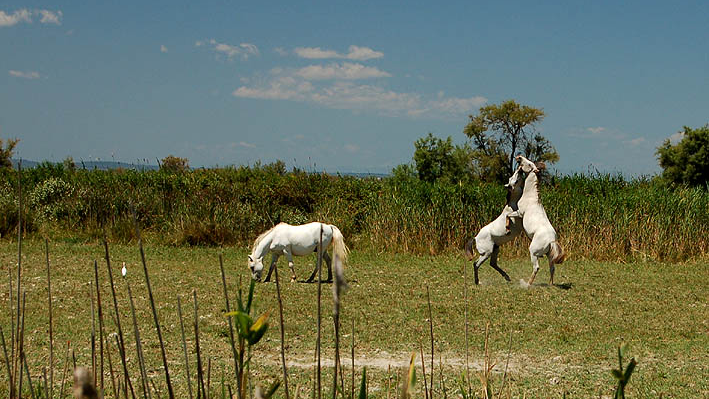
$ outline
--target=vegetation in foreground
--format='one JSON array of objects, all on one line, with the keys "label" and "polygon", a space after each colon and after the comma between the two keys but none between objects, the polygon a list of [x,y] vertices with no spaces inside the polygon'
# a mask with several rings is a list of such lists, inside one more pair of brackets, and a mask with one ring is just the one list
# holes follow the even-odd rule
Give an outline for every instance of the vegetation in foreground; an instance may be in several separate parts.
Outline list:
[{"label": "vegetation in foreground", "polygon": [[[615,355],[620,342],[628,342],[638,362],[626,391],[628,397],[692,397],[709,393],[706,304],[709,264],[702,262],[687,264],[643,262],[626,264],[579,261],[566,263],[556,271],[564,289],[538,284],[528,291],[505,281],[487,266],[481,269],[482,286],[467,286],[471,375],[475,380],[485,365],[485,330],[489,327],[488,350],[494,367],[490,382],[497,393],[510,352],[507,384],[511,397],[562,397],[586,397],[613,394],[616,382],[611,370],[620,367]],[[449,397],[456,397],[466,358],[462,256],[418,256],[354,250],[346,271],[351,289],[345,294],[341,318],[341,342],[346,392],[351,388],[349,348],[355,329],[356,387],[366,364],[370,397],[386,397],[387,386],[400,386],[411,352],[423,350],[429,375],[428,288],[430,295],[435,347],[435,394],[443,397],[439,363],[443,365],[443,378]],[[146,246],[147,262],[174,385],[178,397],[187,397],[177,298],[182,298],[191,370],[195,378],[195,342],[188,323],[194,313],[188,305],[195,288],[199,307],[200,343],[204,370],[211,364],[211,388],[218,395],[222,373],[235,386],[228,325],[225,310],[218,255],[223,252],[227,286],[233,305],[239,285],[247,292],[246,248],[188,248],[153,245]],[[117,331],[112,316],[110,288],[101,244],[49,243],[52,281],[55,385],[59,389],[59,377],[67,360],[67,344],[71,346],[78,364],[91,365],[91,317],[90,294],[94,259],[98,260],[106,335]],[[136,245],[111,245],[111,253],[118,303],[126,337],[126,351],[132,378],[139,378],[136,342],[132,330],[127,284],[131,284],[148,378],[165,394],[160,351]],[[285,349],[291,394],[298,385],[303,398],[312,393],[317,285],[286,282],[282,279]],[[48,362],[46,269],[44,243],[33,239],[23,245],[22,288],[26,291],[25,342],[30,372],[36,384]],[[250,370],[253,380],[266,387],[282,378],[276,284],[257,284],[251,314],[260,315],[270,311],[270,329],[253,350]],[[323,358],[332,359],[333,337],[329,285],[323,291]],[[1,241],[0,250],[3,272],[10,277],[17,260],[17,242]],[[503,251],[501,264],[516,281],[530,274],[529,261],[508,261],[509,251]],[[297,259],[296,268],[301,277],[311,269],[315,257]],[[9,303],[9,278],[0,280],[0,302]],[[329,392],[332,377],[327,366],[323,370],[324,392]],[[10,326],[9,311],[2,311],[0,326]],[[418,369],[417,397],[423,397],[422,374]],[[117,266],[126,261],[128,274],[123,280]],[[111,346],[115,371],[120,367],[115,346]],[[275,394],[283,398],[283,386]],[[540,282],[549,277],[541,271]]]}]

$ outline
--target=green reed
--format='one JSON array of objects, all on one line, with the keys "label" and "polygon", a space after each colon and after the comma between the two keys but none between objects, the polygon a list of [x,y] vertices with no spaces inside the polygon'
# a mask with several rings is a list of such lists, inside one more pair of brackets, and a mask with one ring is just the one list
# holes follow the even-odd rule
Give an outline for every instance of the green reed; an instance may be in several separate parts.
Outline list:
[{"label": "green reed", "polygon": [[[501,185],[481,182],[455,184],[443,182],[427,183],[412,177],[360,178],[296,171],[287,172],[276,164],[194,170],[181,173],[158,171],[64,169],[62,165],[46,163],[23,172],[22,185],[27,204],[24,217],[27,231],[56,238],[78,237],[85,240],[96,240],[106,233],[111,240],[125,242],[137,240],[131,214],[131,206],[146,234],[162,243],[176,245],[248,245],[261,232],[281,221],[296,224],[320,219],[338,225],[351,245],[382,247],[389,251],[434,254],[459,248],[483,226],[497,217],[505,202],[505,190]],[[601,174],[575,174],[547,178],[540,188],[542,202],[565,250],[575,257],[609,260],[651,259],[658,260],[683,260],[706,256],[709,252],[709,241],[703,232],[709,231],[709,194],[705,188],[670,187],[657,178],[626,179],[619,175]],[[17,173],[0,170],[0,235],[16,231],[17,219]],[[527,256],[528,239],[521,238],[504,250],[516,256]]]}]

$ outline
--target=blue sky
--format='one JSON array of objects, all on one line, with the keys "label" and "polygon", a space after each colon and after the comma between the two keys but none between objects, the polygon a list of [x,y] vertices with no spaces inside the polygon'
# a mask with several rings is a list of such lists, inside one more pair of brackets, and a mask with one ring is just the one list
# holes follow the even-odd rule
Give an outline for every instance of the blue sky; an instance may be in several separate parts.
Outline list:
[{"label": "blue sky", "polygon": [[387,172],[395,165],[411,161],[414,140],[430,133],[464,143],[463,127],[480,106],[510,99],[544,109],[546,117],[536,128],[556,146],[561,158],[554,168],[563,173],[597,170],[639,175],[659,172],[654,148],[685,126],[700,127],[709,121],[709,2],[604,2],[383,2],[192,2],[76,2],[0,1],[0,138],[20,138],[17,154],[24,159],[60,161],[70,155],[76,160],[114,160],[152,163],[169,154],[189,158],[191,166],[235,165],[280,159],[291,165],[333,172]]}]

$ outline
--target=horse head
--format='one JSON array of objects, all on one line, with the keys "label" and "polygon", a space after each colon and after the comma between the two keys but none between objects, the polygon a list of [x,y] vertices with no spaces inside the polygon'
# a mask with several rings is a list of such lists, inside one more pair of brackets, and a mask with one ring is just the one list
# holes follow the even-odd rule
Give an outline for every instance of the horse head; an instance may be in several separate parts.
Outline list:
[{"label": "horse head", "polygon": [[511,191],[517,188],[521,187],[525,180],[521,178],[520,173],[521,169],[522,169],[520,165],[515,171],[509,179],[507,184],[504,185],[507,189]]},{"label": "horse head", "polygon": [[[523,172],[528,173],[532,172],[537,173],[539,173],[541,169],[534,163],[523,156],[521,155],[517,155],[516,158],[520,165],[519,168],[521,168]],[[545,164],[541,163],[540,163],[543,169]]]},{"label": "horse head", "polygon": [[258,258],[254,259],[252,255],[248,255],[248,266],[251,271],[252,275],[252,279],[259,281],[261,280],[261,274],[263,270],[263,258]]}]

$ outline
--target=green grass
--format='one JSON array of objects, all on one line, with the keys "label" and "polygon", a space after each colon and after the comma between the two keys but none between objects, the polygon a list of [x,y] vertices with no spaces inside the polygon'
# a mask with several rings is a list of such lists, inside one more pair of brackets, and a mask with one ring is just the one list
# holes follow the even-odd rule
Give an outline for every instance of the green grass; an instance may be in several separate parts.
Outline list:
[{"label": "green grass", "polygon": [[[527,258],[510,260],[504,249],[500,264],[514,280],[508,284],[487,264],[480,269],[482,285],[475,287],[469,282],[469,322],[471,363],[482,364],[486,323],[490,324],[490,348],[498,373],[504,369],[510,331],[512,335],[510,367],[512,397],[559,397],[567,390],[572,398],[612,394],[615,381],[609,370],[617,366],[616,348],[622,342],[630,343],[630,355],[639,361],[627,390],[629,397],[695,397],[709,394],[709,313],[706,299],[709,295],[709,263],[616,263],[570,260],[558,267],[555,282],[570,285],[569,290],[548,286],[548,270],[543,266],[532,289],[521,289],[519,279],[527,279],[532,269]],[[385,398],[386,370],[373,364],[403,366],[421,341],[429,360],[426,285],[430,288],[436,351],[436,384],[438,388],[438,354],[442,354],[449,397],[454,396],[465,355],[462,255],[453,252],[433,257],[363,251],[353,251],[346,272],[351,287],[344,297],[341,319],[346,388],[349,393],[349,348],[353,318],[356,325],[356,359],[367,364],[370,394]],[[175,296],[181,296],[189,347],[193,348],[191,291],[197,289],[200,313],[200,341],[205,365],[209,356],[213,360],[212,386],[217,392],[222,368],[233,382],[232,362],[217,254],[223,253],[232,305],[240,279],[247,288],[246,248],[194,248],[161,246],[144,243],[153,290],[167,348],[171,376],[181,397],[187,396]],[[93,260],[98,259],[106,332],[114,332],[111,301],[102,246],[98,243],[50,242],[55,339],[55,381],[60,378],[67,341],[71,342],[79,364],[90,365],[91,314],[88,285],[93,278]],[[138,371],[125,281],[120,276],[120,262],[127,262],[149,373],[159,387],[163,383],[159,349],[136,245],[110,245],[122,322],[136,388]],[[36,387],[41,368],[48,365],[48,323],[44,243],[33,239],[23,245],[22,287],[27,293],[25,347]],[[287,360],[302,364],[312,363],[315,344],[316,284],[290,283],[282,280]],[[278,312],[274,284],[257,284],[254,315],[271,309],[270,330],[256,347],[252,368],[254,379],[265,386],[280,378]],[[0,241],[0,304],[0,323],[9,342],[8,268],[17,265],[17,243],[5,240]],[[333,343],[331,286],[323,285],[323,356],[331,358]],[[310,392],[312,369],[292,366],[289,372],[291,390],[300,383],[302,394]],[[295,259],[299,278],[305,278],[312,269],[316,256]],[[6,393],[7,378],[3,366],[0,387]],[[331,376],[323,375],[325,393],[330,390]],[[422,380],[419,369],[417,388],[421,398]],[[501,374],[495,373],[494,386],[499,386]],[[114,369],[118,356],[113,352]],[[394,369],[400,377],[403,368]]]}]

